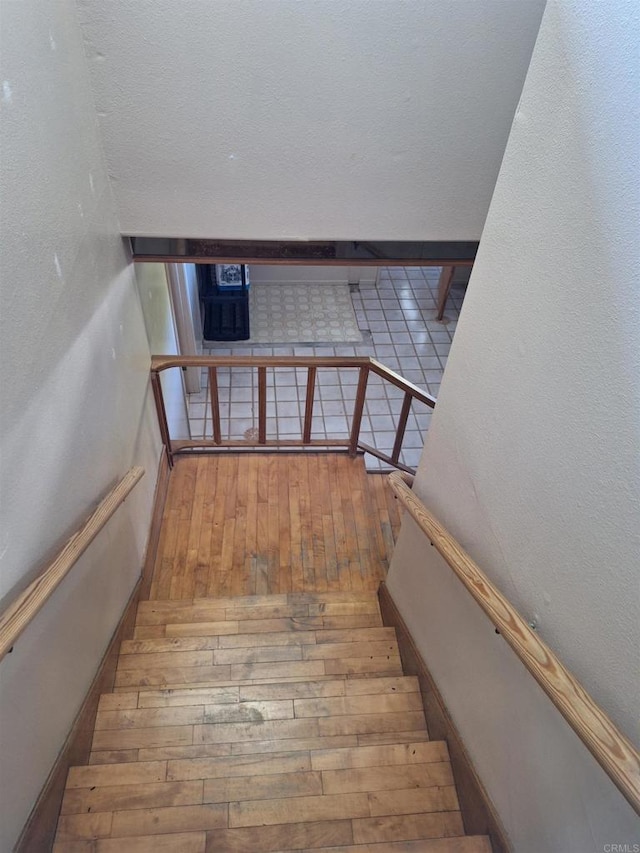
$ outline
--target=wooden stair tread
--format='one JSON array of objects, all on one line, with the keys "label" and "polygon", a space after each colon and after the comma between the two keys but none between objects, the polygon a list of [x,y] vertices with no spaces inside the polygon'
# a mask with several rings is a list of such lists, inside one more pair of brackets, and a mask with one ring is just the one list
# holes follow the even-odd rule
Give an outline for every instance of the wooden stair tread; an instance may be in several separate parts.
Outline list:
[{"label": "wooden stair tread", "polygon": [[177,605],[181,606],[201,602],[208,602],[215,606],[228,607],[251,607],[263,605],[310,604],[314,605],[325,602],[342,602],[347,604],[357,602],[377,602],[377,592],[373,590],[349,591],[295,592],[258,595],[217,596],[201,596],[178,599],[151,599],[139,601],[139,607],[142,612],[149,608],[170,610]]},{"label": "wooden stair tread", "polygon": [[389,676],[401,676],[402,670],[399,655],[378,657],[360,657],[305,661],[181,667],[169,667],[140,671],[118,669],[116,675],[116,689],[131,692],[135,689],[174,689],[191,686],[225,686],[240,682],[267,682],[271,681],[331,679],[340,674],[348,677]]},{"label": "wooden stair tread", "polygon": [[98,750],[91,752],[90,764],[121,763],[139,761],[217,757],[228,755],[271,754],[281,752],[340,749],[382,745],[397,745],[428,741],[428,732],[423,730],[377,734],[344,735],[291,738],[284,740],[266,740],[153,746]]},{"label": "wooden stair tread", "polygon": [[134,631],[134,639],[197,636],[215,636],[227,634],[236,634],[293,631],[292,632],[324,629],[338,629],[382,627],[381,615],[374,613],[365,613],[349,615],[318,615],[303,617],[284,617],[246,620],[178,621],[194,614],[184,611],[177,618],[175,622],[165,624],[157,622],[148,617],[148,624],[138,623]]},{"label": "wooden stair tread", "polygon": [[123,641],[120,655],[124,657],[135,655],[215,650],[258,649],[265,647],[324,645],[348,645],[395,640],[394,628],[380,627],[371,628],[356,628],[348,630],[325,629],[291,632],[262,632],[196,636],[150,638]]},{"label": "wooden stair tread", "polygon": [[196,622],[251,621],[269,619],[318,617],[329,616],[379,615],[379,607],[376,593],[353,593],[355,594],[335,593],[317,594],[297,593],[269,596],[251,596],[213,599],[209,598],[174,600],[161,600],[141,601],[138,606],[137,625],[168,624],[181,621]]},{"label": "wooden stair tread", "polygon": [[489,853],[484,840],[465,837],[446,743],[429,741],[418,680],[403,674],[394,630],[382,626],[377,597],[371,592],[342,593],[302,593],[234,598],[146,601],[139,604],[134,639],[122,643],[113,692],[100,697],[89,765],[69,770],[54,852],[73,853],[77,850],[200,853],[219,851],[337,851]]},{"label": "wooden stair tread", "polygon": [[[250,596],[241,599],[242,604],[231,605],[234,599],[220,599],[224,606],[219,608],[217,600],[196,603],[189,601],[140,602],[137,627],[163,628],[164,636],[154,629],[152,638],[135,633],[136,639],[124,642],[116,674],[115,689],[128,691],[182,685],[229,685],[234,682],[292,678],[308,680],[339,676],[401,676],[402,669],[394,631],[382,627],[377,598],[370,593],[313,595],[302,593],[278,596],[273,604],[264,603],[270,597]],[[337,619],[357,622],[352,634]],[[179,637],[166,636],[172,630],[178,629]],[[360,625],[363,618],[374,623]],[[250,617],[238,620],[239,615]]]},{"label": "wooden stair tread", "polygon": [[366,844],[361,844],[328,848],[307,848],[300,851],[300,853],[307,853],[312,849],[314,853],[491,853],[492,848],[489,839],[484,836],[466,836],[464,837],[449,837],[445,839],[425,839],[408,841],[385,842]]},{"label": "wooden stair tread", "polygon": [[98,711],[140,708],[162,707],[195,704],[214,704],[273,699],[299,699],[389,693],[420,692],[417,678],[410,676],[377,677],[374,684],[372,679],[338,679],[283,681],[274,680],[257,683],[250,681],[241,681],[218,687],[197,687],[173,688],[105,694],[100,697]]},{"label": "wooden stair tread", "polygon": [[256,721],[227,723],[220,722],[133,728],[97,729],[94,735],[92,751],[130,749],[165,746],[184,746],[213,743],[236,743],[253,741],[298,739],[352,735],[391,734],[408,731],[426,731],[423,711],[387,713],[343,715],[333,717],[272,719],[256,725]]},{"label": "wooden stair tread", "polygon": [[376,678],[342,679],[335,678],[318,680],[276,681],[257,683],[250,681],[238,681],[222,687],[202,687],[162,688],[158,690],[133,691],[126,693],[106,693],[99,698],[98,713],[112,711],[177,707],[184,705],[230,705],[250,702],[289,699],[293,701],[313,699],[330,699],[347,696],[352,697],[367,695],[401,695],[407,693],[420,693],[417,677],[402,675]]},{"label": "wooden stair tread", "polygon": [[[157,810],[143,815],[144,824],[155,822],[158,835],[123,836],[123,832],[131,827],[126,820],[115,821],[115,816],[107,814],[96,816],[75,816],[61,820],[62,832],[53,849],[55,853],[76,853],[81,850],[94,850],[98,853],[119,853],[125,849],[128,853],[216,853],[266,853],[289,850],[310,853],[491,853],[490,843],[486,837],[476,836],[462,837],[445,834],[440,837],[344,845],[339,842],[352,838],[350,821],[339,820],[260,827],[221,829],[215,828],[216,818],[215,805],[197,815],[188,807],[173,810],[171,815],[159,815]],[[115,834],[110,838],[95,836],[96,840],[85,846],[75,829],[84,817],[101,819],[103,827],[115,825]],[[167,827],[185,823],[204,825],[204,831],[172,832]],[[100,822],[94,820],[93,825],[99,828]]]}]

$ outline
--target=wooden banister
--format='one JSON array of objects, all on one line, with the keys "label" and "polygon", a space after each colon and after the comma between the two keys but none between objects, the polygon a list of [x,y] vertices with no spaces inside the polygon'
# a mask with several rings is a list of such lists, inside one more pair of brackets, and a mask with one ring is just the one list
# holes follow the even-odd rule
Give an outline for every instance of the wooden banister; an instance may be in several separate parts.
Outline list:
[{"label": "wooden banister", "polygon": [[144,474],[144,467],[133,467],[127,473],[100,503],[80,529],[74,534],[52,562],[14,601],[4,612],[0,618],[0,660],[6,655],[17,639],[51,596],[57,587],[134,487]]},{"label": "wooden banister", "polygon": [[[352,457],[359,452],[370,453],[391,466],[404,471],[413,471],[400,461],[405,430],[413,401],[434,408],[436,401],[432,396],[376,360],[367,356],[228,356],[203,356],[153,355],[151,365],[152,384],[162,439],[171,465],[176,454],[200,452],[204,450],[247,450],[274,447],[297,449],[308,447],[324,447],[342,452],[346,448]],[[208,368],[212,427],[212,437],[181,439],[171,437],[163,396],[160,375],[165,369],[199,367]],[[359,374],[351,425],[348,438],[312,438],[317,370],[332,369],[357,369]],[[218,372],[220,368],[257,369],[258,411],[258,429],[257,440],[250,436],[245,439],[222,438],[218,386]],[[267,434],[267,371],[279,368],[307,369],[307,382],[304,412],[299,439],[274,439]],[[391,457],[385,452],[359,441],[367,390],[368,377],[371,373],[402,390],[404,395]]]},{"label": "wooden banister", "polygon": [[156,373],[172,367],[188,367],[192,366],[209,367],[256,367],[268,366],[273,368],[284,367],[347,368],[366,367],[387,381],[410,393],[413,398],[433,408],[436,402],[435,398],[397,373],[371,357],[365,356],[247,356],[195,356],[153,355],[151,361],[151,372]]},{"label": "wooden banister", "polygon": [[640,814],[640,754],[550,649],[531,628],[509,601],[505,598],[451,535],[429,511],[406,483],[402,475],[395,472],[388,476],[391,487],[418,525],[492,622],[592,754],[634,809]]}]

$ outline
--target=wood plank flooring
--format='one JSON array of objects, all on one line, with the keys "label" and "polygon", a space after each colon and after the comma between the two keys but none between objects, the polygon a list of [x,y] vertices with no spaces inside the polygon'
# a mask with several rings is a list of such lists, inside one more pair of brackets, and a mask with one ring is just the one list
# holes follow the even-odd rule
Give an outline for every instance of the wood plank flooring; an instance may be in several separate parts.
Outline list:
[{"label": "wood plank flooring", "polygon": [[306,591],[374,590],[385,576],[400,522],[399,510],[383,475],[367,475],[361,458],[352,459],[344,454],[304,454],[217,454],[177,458],[172,474],[164,514],[162,531],[150,594],[151,599],[183,599]]},{"label": "wood plank flooring", "polygon": [[466,837],[446,743],[430,741],[417,678],[404,677],[394,628],[383,627],[376,589],[387,568],[400,516],[383,477],[366,474],[361,459],[318,454],[258,456],[207,456],[178,459],[171,478],[150,600],[139,601],[133,637],[121,643],[113,691],[100,697],[88,766],[69,769],[53,853],[277,853],[491,853],[485,837]]}]

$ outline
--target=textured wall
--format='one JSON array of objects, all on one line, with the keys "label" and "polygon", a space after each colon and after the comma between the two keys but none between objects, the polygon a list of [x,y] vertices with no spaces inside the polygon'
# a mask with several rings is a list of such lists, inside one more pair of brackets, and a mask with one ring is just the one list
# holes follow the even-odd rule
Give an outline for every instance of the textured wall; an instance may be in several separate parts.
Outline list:
[{"label": "textured wall", "polygon": [[[539,632],[626,734],[636,740],[639,696],[640,598],[638,593],[640,494],[640,361],[637,221],[639,200],[638,129],[637,5],[629,0],[602,4],[549,1],[509,140],[418,475],[416,490],[527,618],[538,620]],[[639,843],[639,820],[477,608],[410,523],[405,525],[394,558],[389,584],[420,645],[519,853],[595,853],[608,843]]]},{"label": "textured wall", "polygon": [[232,238],[479,239],[545,0],[417,0],[410,2],[355,0],[278,0],[77,0],[106,151],[124,234]]},{"label": "textured wall", "polygon": [[2,115],[2,205],[0,347],[1,383],[0,432],[2,455],[0,474],[0,598],[18,592],[86,517],[95,502],[135,463],[146,467],[145,477],[0,666],[0,851],[10,850],[59,751],[140,570],[147,535],[159,449],[152,408],[147,402],[149,352],[135,282],[121,241],[97,131],[93,102],[73,4],[26,2],[2,2],[2,60],[0,104]]},{"label": "textured wall", "polygon": [[[179,354],[179,349],[165,265],[160,263],[138,263],[134,268],[149,346],[152,354]],[[176,438],[190,438],[184,379],[181,369],[172,369],[160,373],[165,409],[171,435]]]}]

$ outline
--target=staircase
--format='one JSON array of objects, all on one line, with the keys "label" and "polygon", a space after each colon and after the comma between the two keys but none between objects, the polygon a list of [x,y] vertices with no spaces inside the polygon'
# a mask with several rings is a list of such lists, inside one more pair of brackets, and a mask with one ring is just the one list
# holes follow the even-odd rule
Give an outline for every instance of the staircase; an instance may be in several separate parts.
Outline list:
[{"label": "staircase", "polygon": [[70,769],[53,850],[58,853],[93,850],[99,853],[192,853],[292,851],[382,853],[491,853],[487,837],[465,837],[446,744],[428,738],[417,679],[403,675],[394,629],[383,627],[375,592],[292,593],[263,596],[141,601],[133,640],[122,642],[114,691],[101,697],[89,765]]}]

